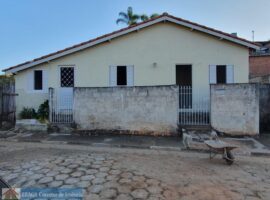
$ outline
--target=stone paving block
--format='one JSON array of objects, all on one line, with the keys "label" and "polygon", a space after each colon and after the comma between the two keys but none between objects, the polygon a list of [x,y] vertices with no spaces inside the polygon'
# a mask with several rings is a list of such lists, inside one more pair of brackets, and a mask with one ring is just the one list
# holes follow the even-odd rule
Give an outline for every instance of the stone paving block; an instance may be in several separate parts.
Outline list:
[{"label": "stone paving block", "polygon": [[103,163],[103,161],[93,161],[92,164],[95,165],[102,165]]},{"label": "stone paving block", "polygon": [[84,175],[86,176],[81,176],[81,180],[84,181],[90,181],[96,178],[95,177],[94,175]]},{"label": "stone paving block", "polygon": [[117,188],[120,194],[121,193],[126,194],[130,194],[131,192],[131,187],[127,185],[121,185],[118,187]]},{"label": "stone paving block", "polygon": [[76,171],[72,173],[71,176],[74,177],[80,177],[85,174],[83,173],[85,172],[80,171]]},{"label": "stone paving block", "polygon": [[51,182],[48,184],[50,188],[51,187],[56,188],[62,186],[63,185],[63,181],[54,181],[52,182]]},{"label": "stone paving block", "polygon": [[96,173],[95,176],[101,178],[103,178],[107,176],[109,174],[102,172],[98,172],[100,173]]},{"label": "stone paving block", "polygon": [[97,184],[95,185],[100,184],[101,184],[105,182],[105,179],[103,178],[94,178],[96,179],[92,180],[92,184]]},{"label": "stone paving block", "polygon": [[149,193],[144,189],[138,189],[134,190],[131,194],[135,199],[146,199],[148,197]]},{"label": "stone paving block", "polygon": [[110,170],[110,168],[108,167],[102,167],[98,170],[101,172],[106,172]]},{"label": "stone paving block", "polygon": [[51,170],[47,168],[46,168],[44,168],[38,171],[41,173],[47,173]]},{"label": "stone paving block", "polygon": [[98,165],[94,164],[90,166],[94,169],[97,169],[101,168],[101,165]]},{"label": "stone paving block", "polygon": [[86,172],[86,174],[94,174],[98,172],[98,170],[94,169],[88,169]]},{"label": "stone paving block", "polygon": [[161,188],[158,186],[149,186],[151,187],[147,187],[147,190],[152,194],[160,194],[162,192],[162,188]]},{"label": "stone paving block", "polygon": [[76,184],[78,187],[85,188],[89,188],[87,187],[91,186],[91,182],[89,181],[81,181]]},{"label": "stone paving block", "polygon": [[66,174],[60,174],[56,176],[55,175],[55,180],[59,180],[57,181],[64,180],[65,180],[70,176]]},{"label": "stone paving block", "polygon": [[115,198],[117,194],[117,191],[114,189],[106,189],[102,191],[101,190],[100,196],[103,200],[105,198],[110,199]]},{"label": "stone paving block", "polygon": [[53,178],[51,177],[46,177],[42,178],[37,182],[41,184],[45,184],[53,181]]},{"label": "stone paving block", "polygon": [[40,166],[36,166],[29,169],[32,171],[37,171],[42,169],[42,167]]},{"label": "stone paving block", "polygon": [[29,177],[29,179],[34,180],[40,179],[45,176],[42,174],[33,174],[33,175]]},{"label": "stone paving block", "polygon": [[125,178],[121,178],[119,181],[119,183],[120,183],[124,184],[129,183],[133,181],[130,179]]},{"label": "stone paving block", "polygon": [[121,194],[117,196],[115,200],[133,200],[133,199],[130,195],[126,194]]},{"label": "stone paving block", "polygon": [[66,166],[71,169],[74,169],[79,167],[79,165],[77,164],[73,164]]},{"label": "stone paving block", "polygon": [[133,175],[132,180],[141,182],[145,181],[145,177],[143,176],[134,176]]},{"label": "stone paving block", "polygon": [[116,169],[112,170],[108,172],[113,175],[117,175],[121,173],[121,171]]},{"label": "stone paving block", "polygon": [[123,178],[127,178],[127,179],[132,177],[133,175],[133,174],[129,172],[125,172],[121,174],[122,179]]},{"label": "stone paving block", "polygon": [[65,184],[71,184],[71,185],[76,183],[79,182],[79,178],[69,178],[65,180]]},{"label": "stone paving block", "polygon": [[104,188],[103,185],[94,185],[90,187],[90,192],[95,194],[100,193],[103,188]]},{"label": "stone paving block", "polygon": [[150,179],[146,180],[146,183],[150,185],[158,185],[161,183],[157,180],[153,179]]},{"label": "stone paving block", "polygon": [[80,167],[76,169],[79,171],[83,171],[84,172],[88,170],[88,169],[84,167]]},{"label": "stone paving block", "polygon": [[62,170],[59,172],[62,173],[68,174],[72,172],[72,169],[66,168]]},{"label": "stone paving block", "polygon": [[47,173],[46,176],[54,177],[59,174],[59,171],[51,171]]},{"label": "stone paving block", "polygon": [[118,188],[120,185],[115,181],[108,181],[110,182],[106,182],[103,184],[104,188],[108,188],[106,189],[111,188]]},{"label": "stone paving block", "polygon": [[104,161],[106,159],[104,157],[96,156],[94,159],[97,161]]},{"label": "stone paving block", "polygon": [[130,185],[134,188],[138,189],[143,188],[147,188],[147,184],[145,182],[139,181],[132,181]]},{"label": "stone paving block", "polygon": [[115,181],[119,180],[119,177],[116,175],[108,175],[107,177],[106,175],[106,180],[110,181],[115,180]]}]

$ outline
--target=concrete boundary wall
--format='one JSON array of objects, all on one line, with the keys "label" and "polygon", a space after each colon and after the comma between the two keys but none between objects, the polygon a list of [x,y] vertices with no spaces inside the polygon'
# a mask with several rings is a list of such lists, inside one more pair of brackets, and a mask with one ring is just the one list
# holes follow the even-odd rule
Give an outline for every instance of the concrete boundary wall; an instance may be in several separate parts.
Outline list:
[{"label": "concrete boundary wall", "polygon": [[221,84],[219,85],[211,85],[211,124],[213,128],[219,131],[227,134],[236,136],[247,135],[251,135],[253,136],[259,134],[259,114],[260,116],[259,101],[260,101],[258,85],[254,84]]},{"label": "concrete boundary wall", "polygon": [[270,131],[270,84],[259,84],[258,87],[259,87],[260,97],[260,133],[269,133]]},{"label": "concrete boundary wall", "polygon": [[172,85],[170,86],[152,86],[130,87],[113,87],[79,88],[74,88],[74,119],[78,130],[98,130],[113,131],[117,130],[121,132],[126,131],[130,133],[159,135],[173,135],[178,133],[178,121],[179,93],[178,86]]}]

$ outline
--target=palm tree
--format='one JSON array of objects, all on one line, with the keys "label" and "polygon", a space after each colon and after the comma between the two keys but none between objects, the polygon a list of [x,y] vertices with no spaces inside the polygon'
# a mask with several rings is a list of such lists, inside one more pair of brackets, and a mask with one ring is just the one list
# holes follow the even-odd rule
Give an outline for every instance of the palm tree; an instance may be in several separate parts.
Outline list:
[{"label": "palm tree", "polygon": [[127,12],[128,13],[122,12],[119,13],[119,17],[116,21],[117,24],[122,23],[126,24],[130,26],[131,25],[137,24],[137,23],[140,18],[140,16],[136,14],[133,13],[133,11],[132,7],[128,7]]},{"label": "palm tree", "polygon": [[159,14],[155,13],[151,15],[150,16],[150,17],[145,14],[141,15],[140,17],[141,21],[147,21],[147,20],[155,18],[159,16]]}]

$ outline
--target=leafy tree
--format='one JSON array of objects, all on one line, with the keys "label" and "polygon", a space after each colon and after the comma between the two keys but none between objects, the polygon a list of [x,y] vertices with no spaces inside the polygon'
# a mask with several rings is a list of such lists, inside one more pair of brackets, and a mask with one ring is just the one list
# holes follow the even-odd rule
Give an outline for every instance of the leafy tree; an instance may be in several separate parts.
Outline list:
[{"label": "leafy tree", "polygon": [[141,15],[140,17],[141,21],[147,21],[147,20],[155,18],[159,16],[159,14],[155,13],[153,14],[149,16],[148,16],[145,14]]},{"label": "leafy tree", "polygon": [[127,12],[121,12],[119,13],[119,17],[116,21],[117,24],[122,23],[123,23],[129,26],[132,25],[136,24],[140,21],[147,21],[147,20],[155,18],[159,16],[159,14],[155,13],[149,16],[145,14],[141,15],[135,14],[134,15],[132,7],[128,7]]},{"label": "leafy tree", "polygon": [[133,13],[133,11],[132,7],[128,7],[127,12],[121,12],[119,13],[119,17],[116,21],[117,24],[122,23],[123,23],[130,26],[131,25],[133,25],[137,23],[140,18],[140,16],[136,14]]}]

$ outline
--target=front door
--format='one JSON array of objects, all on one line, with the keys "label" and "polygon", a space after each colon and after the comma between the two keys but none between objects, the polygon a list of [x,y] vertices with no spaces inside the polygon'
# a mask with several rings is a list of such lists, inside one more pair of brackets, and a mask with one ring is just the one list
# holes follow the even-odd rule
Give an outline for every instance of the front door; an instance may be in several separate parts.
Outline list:
[{"label": "front door", "polygon": [[74,67],[67,66],[64,67],[60,67],[60,83],[59,98],[58,103],[59,101],[59,108],[64,111],[72,109],[73,105],[73,96],[74,78]]},{"label": "front door", "polygon": [[190,65],[176,65],[176,84],[179,85],[179,108],[182,109],[187,109],[192,108],[192,66]]}]

